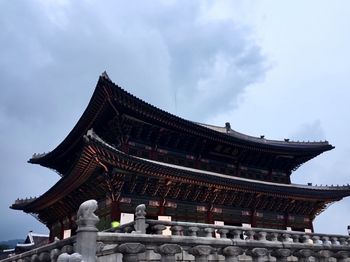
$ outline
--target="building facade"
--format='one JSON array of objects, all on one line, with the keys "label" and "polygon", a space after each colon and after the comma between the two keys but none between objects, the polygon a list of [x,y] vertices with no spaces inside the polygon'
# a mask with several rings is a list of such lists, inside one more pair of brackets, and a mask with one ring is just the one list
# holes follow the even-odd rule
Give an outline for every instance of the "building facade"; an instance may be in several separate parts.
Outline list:
[{"label": "building facade", "polygon": [[100,218],[99,229],[108,229],[113,221],[120,221],[122,213],[132,213],[136,206],[142,203],[146,203],[149,219],[167,216],[176,221],[182,221],[212,223],[223,223],[227,225],[260,227],[280,229],[305,230],[313,230],[312,223],[315,217],[331,203],[350,195],[350,186],[324,186],[298,185],[291,183],[291,175],[300,165],[322,153],[335,148],[326,141],[310,142],[279,141],[245,135],[232,130],[229,122],[222,127],[207,125],[186,120],[159,109],[135,97],[113,83],[104,72],[100,77],[88,106],[76,125],[64,140],[51,152],[44,154],[36,154],[28,161],[57,171],[62,178],[51,188],[39,197],[28,200],[16,200],[11,208],[33,214],[50,229],[51,239],[74,233],[75,212],[83,201],[93,198],[99,201],[98,214]]}]

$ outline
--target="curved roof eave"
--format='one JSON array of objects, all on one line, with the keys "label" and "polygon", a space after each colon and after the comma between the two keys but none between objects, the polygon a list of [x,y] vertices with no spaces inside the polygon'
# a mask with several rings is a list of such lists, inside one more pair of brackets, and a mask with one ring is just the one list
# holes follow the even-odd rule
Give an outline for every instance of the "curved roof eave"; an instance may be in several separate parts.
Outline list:
[{"label": "curved roof eave", "polygon": [[[142,164],[147,166],[159,168],[166,171],[170,174],[174,171],[185,175],[188,174],[198,179],[199,175],[204,179],[206,177],[212,177],[215,181],[224,180],[233,184],[250,185],[251,188],[253,184],[257,185],[256,190],[261,187],[266,187],[269,192],[272,190],[279,194],[285,195],[288,191],[292,191],[286,195],[298,197],[309,195],[310,199],[318,199],[324,201],[336,201],[342,198],[350,195],[350,186],[331,187],[321,186],[322,187],[291,184],[283,184],[230,176],[224,174],[208,171],[198,170],[191,168],[174,165],[136,157],[128,155],[117,149],[105,142],[95,134],[88,136],[88,139],[84,142],[87,147],[94,144],[98,146],[106,149],[120,156]],[[61,178],[57,183],[41,196],[25,203],[19,205],[15,204],[10,207],[13,209],[22,210],[26,212],[36,212],[42,209],[42,205],[47,206],[52,204],[56,201],[58,201],[68,193],[78,187],[84,181],[88,178],[90,172],[72,172],[72,174]],[[72,176],[79,173],[84,173],[79,179]],[[304,194],[297,193],[300,189]],[[94,154],[88,153],[91,158]],[[263,192],[266,190],[258,191]]]}]

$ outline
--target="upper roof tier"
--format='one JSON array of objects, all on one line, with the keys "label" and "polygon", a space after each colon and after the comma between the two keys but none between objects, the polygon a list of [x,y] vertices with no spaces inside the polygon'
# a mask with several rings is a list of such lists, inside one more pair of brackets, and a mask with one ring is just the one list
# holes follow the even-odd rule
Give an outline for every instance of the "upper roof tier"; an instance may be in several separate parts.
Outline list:
[{"label": "upper roof tier", "polygon": [[284,172],[288,174],[305,162],[322,153],[335,148],[326,141],[320,142],[301,142],[269,140],[263,137],[254,137],[242,134],[232,130],[228,122],[224,128],[189,121],[164,111],[130,94],[112,82],[104,72],[98,80],[95,90],[87,107],[76,125],[64,140],[51,152],[44,154],[34,154],[29,162],[55,169],[63,175],[72,167],[77,155],[81,149],[84,135],[89,129],[93,129],[106,141],[123,151],[124,146],[133,141],[141,142],[156,150],[160,148],[191,156],[191,159],[198,160],[202,158],[212,159],[217,162],[229,164],[233,166],[244,166],[260,168],[268,171],[275,170]]}]

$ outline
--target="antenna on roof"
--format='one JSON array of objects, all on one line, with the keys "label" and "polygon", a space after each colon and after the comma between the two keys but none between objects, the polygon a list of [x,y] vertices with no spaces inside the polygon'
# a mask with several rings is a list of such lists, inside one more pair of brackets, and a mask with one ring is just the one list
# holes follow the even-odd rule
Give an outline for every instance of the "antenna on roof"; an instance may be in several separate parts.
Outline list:
[{"label": "antenna on roof", "polygon": [[101,75],[102,78],[106,78],[105,79],[110,81],[110,79],[106,71],[104,71]]}]

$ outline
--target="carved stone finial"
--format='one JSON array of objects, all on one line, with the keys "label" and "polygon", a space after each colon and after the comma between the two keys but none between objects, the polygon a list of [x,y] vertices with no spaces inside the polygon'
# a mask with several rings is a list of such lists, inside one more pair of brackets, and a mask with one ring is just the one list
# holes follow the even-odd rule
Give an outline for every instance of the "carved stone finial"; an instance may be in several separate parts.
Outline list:
[{"label": "carved stone finial", "polygon": [[144,219],[146,215],[146,208],[145,204],[141,204],[137,206],[135,212],[135,219]]},{"label": "carved stone finial", "polygon": [[97,249],[96,244],[97,234],[98,230],[95,226],[100,219],[94,214],[98,206],[96,200],[89,200],[82,203],[79,208],[77,215],[77,220],[76,222],[78,226],[76,240],[76,246],[75,251],[82,255],[83,261],[88,262],[95,262],[96,250]]},{"label": "carved stone finial", "polygon": [[81,204],[77,213],[77,222],[78,226],[94,226],[99,220],[99,219],[94,213],[98,207],[97,202],[96,200],[87,200]]}]

